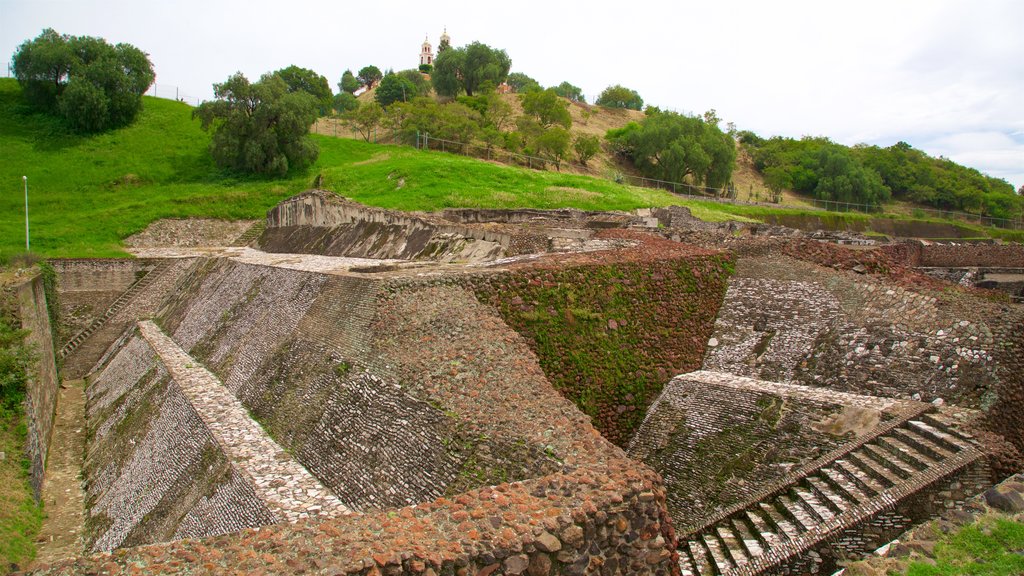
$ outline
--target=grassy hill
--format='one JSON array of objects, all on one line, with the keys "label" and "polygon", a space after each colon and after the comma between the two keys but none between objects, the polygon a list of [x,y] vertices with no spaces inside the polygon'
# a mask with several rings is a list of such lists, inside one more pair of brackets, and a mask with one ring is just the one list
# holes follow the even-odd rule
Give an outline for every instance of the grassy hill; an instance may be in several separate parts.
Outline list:
[{"label": "grassy hill", "polygon": [[[0,78],[0,215],[0,260],[24,250],[24,200],[21,176],[28,175],[32,251],[50,257],[99,257],[126,256],[120,241],[160,218],[201,217],[227,219],[259,219],[278,201],[308,188],[317,174],[323,175],[324,187],[366,204],[406,210],[432,210],[450,207],[515,208],[520,207],[548,208],[569,207],[593,210],[628,210],[640,207],[684,204],[705,220],[762,219],[775,212],[763,207],[688,201],[661,191],[626,186],[591,176],[527,170],[439,152],[369,144],[356,140],[313,135],[320,148],[320,159],[310,170],[280,178],[241,177],[216,169],[207,151],[209,137],[191,117],[191,108],[182,103],[146,97],[140,119],[130,127],[94,136],[69,135],[55,119],[27,109],[15,80]],[[863,220],[863,215],[833,215],[832,220]]]},{"label": "grassy hill", "polygon": [[207,151],[209,136],[201,131],[186,104],[147,97],[139,120],[132,126],[96,136],[69,135],[56,120],[26,108],[15,80],[0,79],[0,147],[5,153],[0,169],[0,215],[0,256],[24,250],[24,201],[21,176],[28,175],[32,251],[48,256],[104,257],[125,255],[120,245],[121,239],[143,229],[150,222],[159,218],[206,217],[229,219],[259,218],[279,200],[308,188],[316,173],[322,173],[327,187],[368,204],[411,210],[458,206],[623,209],[672,203],[672,197],[664,193],[631,188],[598,179],[517,169],[444,154],[373,145],[351,140],[314,136],[321,149],[319,161],[311,170],[277,179],[239,177],[216,169]]}]

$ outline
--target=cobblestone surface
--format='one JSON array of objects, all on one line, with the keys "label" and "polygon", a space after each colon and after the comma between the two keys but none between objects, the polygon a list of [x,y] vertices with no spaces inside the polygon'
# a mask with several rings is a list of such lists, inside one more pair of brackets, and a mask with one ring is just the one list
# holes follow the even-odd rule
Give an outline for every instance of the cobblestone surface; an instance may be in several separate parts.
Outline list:
[{"label": "cobblestone surface", "polygon": [[172,376],[187,396],[231,462],[251,478],[258,494],[265,500],[272,511],[290,522],[311,516],[345,514],[350,510],[324,487],[265,433],[259,425],[249,417],[244,407],[211,373],[197,363],[151,321],[139,322],[140,332],[158,354]]}]

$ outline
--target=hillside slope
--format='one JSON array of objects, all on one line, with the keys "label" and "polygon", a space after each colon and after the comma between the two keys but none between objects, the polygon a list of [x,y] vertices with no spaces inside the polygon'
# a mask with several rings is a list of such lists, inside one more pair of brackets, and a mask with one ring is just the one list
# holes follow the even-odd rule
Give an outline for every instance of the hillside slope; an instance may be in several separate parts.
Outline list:
[{"label": "hillside slope", "polygon": [[618,185],[606,180],[508,167],[440,153],[368,144],[352,140],[313,136],[320,147],[320,160],[308,171],[277,178],[239,177],[215,168],[207,150],[209,138],[191,118],[191,108],[179,102],[146,97],[138,122],[129,127],[94,136],[69,135],[53,118],[30,111],[23,102],[17,82],[0,78],[0,147],[4,152],[4,162],[0,164],[0,180],[14,189],[0,196],[0,256],[24,250],[24,203],[20,177],[28,175],[32,251],[48,256],[83,257],[126,256],[120,241],[160,218],[204,217],[226,219],[257,219],[280,200],[310,187],[315,175],[322,173],[325,187],[367,204],[409,210],[455,207],[625,209],[673,203],[673,197],[665,193]]}]

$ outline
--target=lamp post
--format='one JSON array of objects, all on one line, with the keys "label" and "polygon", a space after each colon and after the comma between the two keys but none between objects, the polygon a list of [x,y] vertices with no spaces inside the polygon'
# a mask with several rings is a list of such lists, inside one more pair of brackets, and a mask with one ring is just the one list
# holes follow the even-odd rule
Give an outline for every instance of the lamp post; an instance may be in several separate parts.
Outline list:
[{"label": "lamp post", "polygon": [[23,176],[24,187],[25,195],[25,232],[26,252],[30,252],[29,229],[28,192],[27,180],[27,176]]}]

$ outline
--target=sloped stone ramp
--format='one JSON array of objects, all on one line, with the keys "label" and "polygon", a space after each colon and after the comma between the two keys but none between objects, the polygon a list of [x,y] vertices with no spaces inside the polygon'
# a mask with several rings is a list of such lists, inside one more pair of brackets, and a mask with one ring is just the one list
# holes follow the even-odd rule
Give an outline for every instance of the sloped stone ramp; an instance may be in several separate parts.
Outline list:
[{"label": "sloped stone ramp", "polygon": [[142,321],[137,324],[141,334],[157,354],[235,468],[249,477],[257,494],[274,514],[282,520],[293,522],[311,516],[336,516],[350,513],[349,509],[268,435],[248,414],[244,406],[215,376],[186,353],[152,321]]}]

